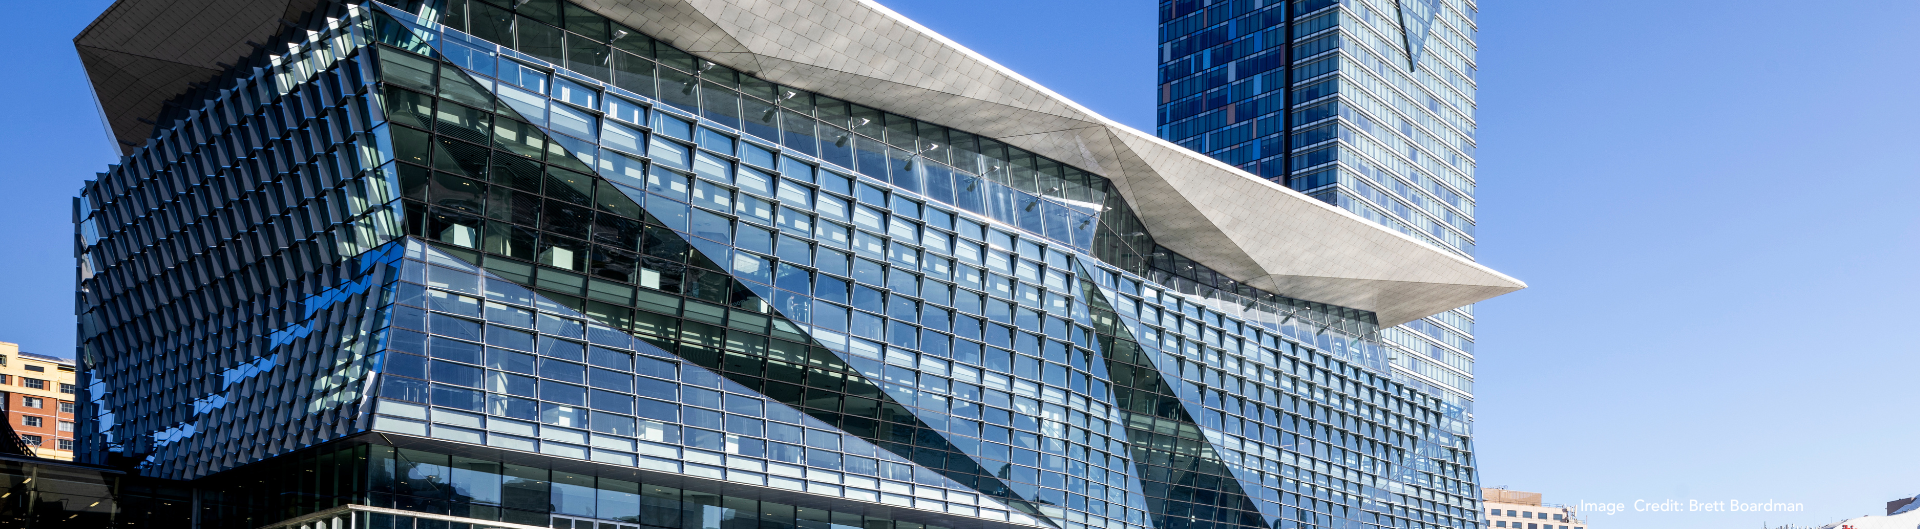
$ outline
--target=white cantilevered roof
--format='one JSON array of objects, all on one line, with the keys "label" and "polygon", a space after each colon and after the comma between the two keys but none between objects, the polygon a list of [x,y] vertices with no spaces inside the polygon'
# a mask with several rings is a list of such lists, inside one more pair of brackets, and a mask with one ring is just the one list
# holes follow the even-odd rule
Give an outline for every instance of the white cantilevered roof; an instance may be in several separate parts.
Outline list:
[{"label": "white cantilevered roof", "polygon": [[[1327,204],[1101,116],[870,0],[573,0],[612,19],[696,55],[761,78],[987,136],[1110,178],[1158,243],[1250,285],[1290,297],[1375,312],[1382,326],[1391,326],[1524,288],[1520,281]],[[114,133],[122,140],[143,142],[146,130],[135,119],[157,113],[160,101],[184,90],[185,82],[164,86],[119,72],[193,67],[212,75],[216,61],[239,55],[244,38],[263,42],[276,28],[186,33],[120,12],[155,10],[240,13],[217,5],[247,6],[238,0],[121,0],[76,40]],[[101,45],[107,36],[154,52],[136,53]],[[271,12],[293,7],[274,0]],[[234,25],[262,24],[250,18]]]},{"label": "white cantilevered roof", "polygon": [[1375,312],[1386,327],[1525,288],[1522,282],[1299,193],[1103,117],[870,0],[574,0],[580,4],[694,54],[780,84],[818,92],[994,138],[1110,178],[1145,224],[1156,242],[1234,278],[1285,296]]}]

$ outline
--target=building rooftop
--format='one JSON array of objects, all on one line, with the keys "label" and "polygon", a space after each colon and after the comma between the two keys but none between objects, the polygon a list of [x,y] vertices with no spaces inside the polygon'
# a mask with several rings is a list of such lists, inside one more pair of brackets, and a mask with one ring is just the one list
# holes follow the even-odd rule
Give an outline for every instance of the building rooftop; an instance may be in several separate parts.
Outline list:
[{"label": "building rooftop", "polygon": [[1487,488],[1482,490],[1482,496],[1485,501],[1512,504],[1539,506],[1543,505],[1543,493],[1516,491],[1502,488]]},{"label": "building rooftop", "polygon": [[52,362],[69,366],[74,365],[74,360],[65,358],[35,353],[26,352],[22,351],[17,354],[20,358]]}]

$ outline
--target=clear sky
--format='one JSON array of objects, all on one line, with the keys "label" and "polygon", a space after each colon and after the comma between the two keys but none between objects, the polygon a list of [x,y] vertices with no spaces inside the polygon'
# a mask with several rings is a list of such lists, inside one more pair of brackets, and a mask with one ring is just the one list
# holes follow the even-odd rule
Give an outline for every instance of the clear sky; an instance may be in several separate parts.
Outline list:
[{"label": "clear sky", "polygon": [[[1625,514],[1592,516],[1592,528],[1758,527],[1761,523],[1815,525],[1881,510],[1885,501],[1920,492],[1919,352],[1912,339],[1920,243],[1920,67],[1920,1],[1851,0],[1810,4],[1777,0],[1616,1],[1486,0],[1479,16],[1479,246],[1481,262],[1529,282],[1533,288],[1479,306],[1476,437],[1483,483],[1546,493],[1549,503],[1624,502]],[[67,356],[73,349],[70,199],[82,181],[114,161],[70,39],[109,3],[103,0],[16,3],[8,16],[31,21],[0,33],[1,99],[9,103],[0,133],[8,207],[0,208],[5,257],[0,263],[0,338],[35,352]],[[1153,123],[1155,3],[1139,0],[882,0],[884,4],[1106,116],[1149,131]],[[1637,513],[1633,501],[1802,502],[1804,513]]]}]

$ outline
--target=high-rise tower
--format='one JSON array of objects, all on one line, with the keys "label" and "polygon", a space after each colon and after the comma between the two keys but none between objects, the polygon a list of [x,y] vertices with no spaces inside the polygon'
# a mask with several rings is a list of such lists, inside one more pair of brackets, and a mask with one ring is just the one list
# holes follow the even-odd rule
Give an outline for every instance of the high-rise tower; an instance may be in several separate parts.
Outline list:
[{"label": "high-rise tower", "polygon": [[[1306,194],[1469,260],[1474,256],[1475,4],[1469,0],[1178,0],[1161,3],[1158,136]],[[1423,383],[1471,416],[1473,386],[1473,316],[1470,304],[1381,331],[1383,340],[1393,348],[1396,369]]]},{"label": "high-rise tower", "polygon": [[121,0],[76,40],[124,159],[82,188],[76,207],[81,279],[82,460],[191,482],[204,527],[356,527],[965,528],[1468,527],[1476,518],[1470,440],[1445,399],[1388,368],[1376,330],[1524,287],[1516,280],[1094,114],[868,0],[299,2],[272,8],[250,0]]}]

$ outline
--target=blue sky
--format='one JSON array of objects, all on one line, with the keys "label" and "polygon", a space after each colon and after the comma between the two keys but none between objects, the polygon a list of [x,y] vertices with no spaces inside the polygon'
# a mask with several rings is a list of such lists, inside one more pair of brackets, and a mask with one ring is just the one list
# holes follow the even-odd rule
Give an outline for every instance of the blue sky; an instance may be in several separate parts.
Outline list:
[{"label": "blue sky", "polygon": [[[1630,511],[1591,520],[1596,529],[1818,524],[1877,511],[1885,501],[1920,492],[1919,424],[1911,418],[1920,358],[1908,334],[1920,285],[1913,277],[1920,239],[1919,83],[1920,2],[1855,0],[1818,4],[1765,0],[1579,2],[1488,0],[1479,16],[1479,245],[1481,262],[1529,282],[1533,288],[1478,307],[1477,438],[1483,482],[1546,493],[1549,503],[1620,502]],[[0,128],[0,155],[8,159],[0,270],[0,338],[39,353],[71,355],[73,344],[70,198],[82,181],[114,160],[70,41],[108,1],[71,0],[13,5],[10,16],[33,21],[0,33],[7,126]],[[1109,117],[1149,131],[1153,123],[1155,3],[1139,0],[883,0],[884,4]],[[1796,514],[1632,513],[1636,500],[1803,502],[1808,511]]]}]

